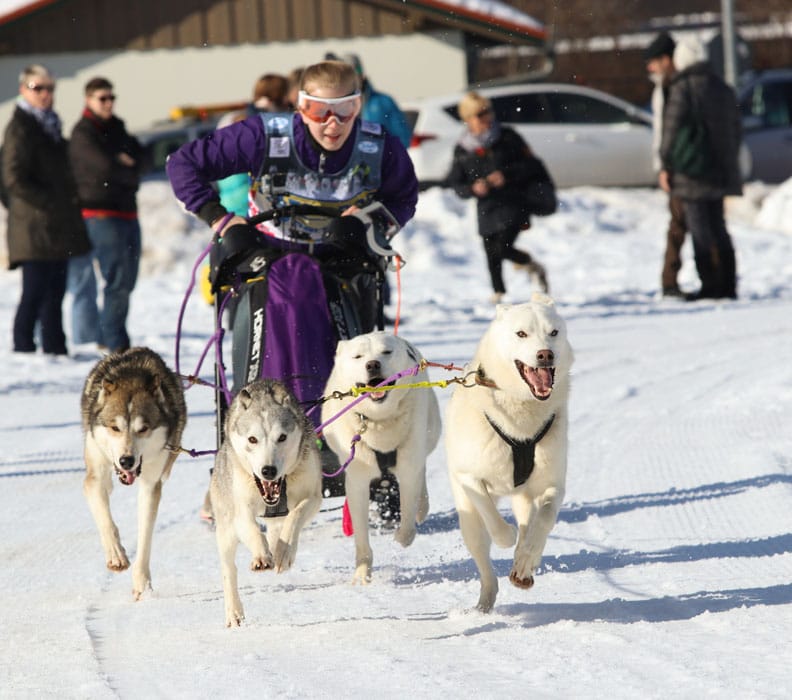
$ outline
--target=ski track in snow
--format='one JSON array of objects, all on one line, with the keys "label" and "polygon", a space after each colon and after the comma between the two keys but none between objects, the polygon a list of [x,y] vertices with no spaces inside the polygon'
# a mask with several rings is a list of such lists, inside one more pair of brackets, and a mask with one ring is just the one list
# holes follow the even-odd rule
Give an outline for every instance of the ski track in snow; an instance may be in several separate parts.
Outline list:
[{"label": "ski track in snow", "polygon": [[[491,550],[501,589],[492,615],[471,611],[478,595],[478,575],[460,537],[441,443],[428,461],[430,514],[409,550],[395,544],[390,533],[373,533],[374,580],[370,586],[350,586],[354,562],[353,542],[340,532],[340,499],[329,499],[303,534],[294,570],[281,575],[248,571],[249,552],[238,548],[239,585],[248,620],[238,631],[224,629],[222,584],[213,532],[197,518],[213,458],[180,456],[165,486],[153,541],[151,568],[154,591],[133,603],[130,572],[107,572],[98,536],[83,496],[78,392],[94,360],[64,361],[54,382],[45,359],[9,357],[8,380],[0,376],[0,395],[13,396],[13,411],[0,416],[0,434],[13,445],[0,460],[0,484],[7,490],[1,517],[9,531],[23,523],[29,533],[0,543],[0,585],[9,595],[0,621],[5,639],[23,639],[35,630],[35,653],[0,671],[0,680],[13,697],[201,697],[233,680],[235,691],[277,697],[331,696],[342,687],[350,697],[370,697],[376,679],[387,679],[377,697],[511,697],[530,669],[531,693],[540,697],[572,697],[618,687],[622,697],[668,697],[656,678],[690,697],[727,691],[741,697],[783,697],[784,659],[765,644],[779,606],[792,605],[792,535],[788,529],[792,468],[787,436],[792,393],[792,367],[774,361],[772,373],[763,371],[761,354],[783,348],[789,336],[787,279],[745,295],[737,302],[691,306],[656,300],[647,288],[621,284],[630,255],[618,247],[584,291],[556,296],[576,354],[572,377],[569,468],[566,498],[531,592],[508,585],[512,550]],[[401,331],[430,361],[461,366],[468,361],[492,314],[477,283],[470,288],[460,266],[458,298],[410,282],[432,263],[420,257],[405,271],[406,315]],[[183,268],[175,275],[143,278],[133,300],[134,338],[172,359],[175,333],[148,329],[146,318],[180,306],[187,277]],[[614,214],[605,193],[564,193],[567,204],[591,212],[591,232],[582,218],[570,220],[564,210],[547,220],[551,234],[617,236],[640,226],[641,206]],[[447,228],[425,216],[403,247],[436,246],[439,264],[467,259],[481,277],[485,268],[477,239],[440,240]],[[187,392],[189,419],[183,442],[186,448],[212,449],[215,434],[212,391],[196,385]],[[181,371],[192,372],[211,330],[211,311],[194,299],[185,313]],[[136,556],[136,490],[115,486],[110,505],[130,561]],[[579,274],[578,248],[557,235],[551,242],[538,226],[529,248],[567,274]],[[519,297],[529,286],[509,269],[509,287]],[[579,290],[585,282],[566,283],[560,273],[550,281],[560,289]],[[434,196],[450,203],[443,215],[466,213],[452,197]],[[431,380],[449,379],[454,374],[433,366]],[[451,389],[435,389],[443,411]],[[14,301],[0,297],[0,308],[9,315]],[[749,281],[752,261],[748,255],[740,261]],[[744,337],[758,338],[755,352]],[[202,375],[211,375],[211,353]],[[735,663],[744,673],[725,673]]]}]

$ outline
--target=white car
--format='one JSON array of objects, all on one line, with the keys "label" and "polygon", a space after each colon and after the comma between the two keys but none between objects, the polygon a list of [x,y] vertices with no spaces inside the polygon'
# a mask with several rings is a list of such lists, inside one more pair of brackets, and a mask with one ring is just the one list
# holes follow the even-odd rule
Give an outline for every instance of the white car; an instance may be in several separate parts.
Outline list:
[{"label": "white car", "polygon": [[[514,128],[545,163],[557,187],[589,186],[653,186],[658,182],[652,167],[652,126],[650,114],[630,103],[597,90],[569,84],[533,83],[481,89],[476,92],[491,99],[498,121]],[[426,186],[443,180],[449,172],[455,144],[465,128],[457,113],[457,105],[464,93],[428,98],[416,103],[403,105],[403,111],[413,125],[413,138],[409,150],[419,180]]]}]

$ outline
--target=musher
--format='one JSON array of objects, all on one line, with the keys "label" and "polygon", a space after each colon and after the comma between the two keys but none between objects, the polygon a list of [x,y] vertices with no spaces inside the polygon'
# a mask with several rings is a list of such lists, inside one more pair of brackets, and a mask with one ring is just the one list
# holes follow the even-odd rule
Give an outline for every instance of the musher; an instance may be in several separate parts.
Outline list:
[{"label": "musher", "polygon": [[[292,205],[310,205],[339,212],[341,219],[318,215],[282,217],[258,225],[256,244],[273,253],[267,267],[267,283],[259,307],[251,306],[251,314],[266,310],[249,333],[256,333],[263,323],[264,341],[242,363],[246,377],[236,377],[238,367],[235,361],[235,389],[258,376],[278,378],[290,384],[299,400],[307,407],[320,398],[329,375],[337,339],[367,332],[375,328],[376,289],[371,252],[365,249],[365,241],[353,235],[345,250],[330,242],[343,217],[353,217],[373,201],[383,205],[400,229],[414,216],[418,194],[418,183],[410,157],[398,138],[387,133],[380,125],[359,120],[361,103],[359,79],[353,67],[343,61],[324,61],[304,69],[296,114],[257,114],[182,146],[169,157],[166,168],[175,196],[219,235],[219,246],[246,228],[243,237],[249,236],[251,227],[243,217],[227,212],[211,183],[235,173],[248,172],[253,175],[249,214]],[[338,296],[351,297],[359,322],[345,326],[343,315],[333,308]],[[333,269],[340,284],[328,285],[328,268]],[[237,324],[235,320],[234,352],[237,356]]]}]

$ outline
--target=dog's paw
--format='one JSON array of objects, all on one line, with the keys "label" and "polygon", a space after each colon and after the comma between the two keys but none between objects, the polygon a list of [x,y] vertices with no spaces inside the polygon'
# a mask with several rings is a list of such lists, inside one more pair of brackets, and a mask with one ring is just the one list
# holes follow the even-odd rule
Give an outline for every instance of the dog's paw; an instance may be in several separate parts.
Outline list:
[{"label": "dog's paw", "polygon": [[370,565],[364,563],[357,566],[351,582],[354,585],[367,585],[371,583],[372,578]]},{"label": "dog's paw", "polygon": [[129,568],[130,564],[129,560],[123,547],[119,545],[111,551],[107,553],[106,562],[107,568],[112,571],[118,572],[123,571]]},{"label": "dog's paw", "polygon": [[396,531],[394,535],[394,540],[404,547],[410,546],[414,540],[417,532],[415,526],[403,522]]},{"label": "dog's paw", "polygon": [[523,576],[519,576],[514,569],[510,572],[509,581],[516,587],[523,589],[528,589],[534,586],[534,579],[532,575]]},{"label": "dog's paw", "polygon": [[492,589],[482,586],[479,599],[477,604],[476,609],[484,613],[488,613],[492,611],[498,592],[497,588]]},{"label": "dog's paw", "polygon": [[225,624],[228,628],[241,626],[241,625],[244,620],[244,612],[241,606],[226,610]]},{"label": "dog's paw", "polygon": [[498,547],[507,548],[514,546],[517,540],[517,528],[510,524],[504,521],[501,527],[499,527],[492,534],[493,541]]},{"label": "dog's paw", "polygon": [[271,555],[268,554],[264,556],[254,557],[251,562],[250,566],[250,570],[255,571],[259,571],[268,570],[273,568],[273,560]]},{"label": "dog's paw", "polygon": [[277,574],[287,571],[293,565],[296,553],[290,544],[278,539],[273,556],[274,567]]}]

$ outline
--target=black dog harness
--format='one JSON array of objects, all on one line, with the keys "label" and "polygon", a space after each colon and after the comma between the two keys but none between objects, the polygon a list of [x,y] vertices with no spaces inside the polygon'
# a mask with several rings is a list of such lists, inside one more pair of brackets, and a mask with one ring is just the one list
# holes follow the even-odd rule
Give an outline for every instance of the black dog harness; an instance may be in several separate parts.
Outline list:
[{"label": "black dog harness", "polygon": [[535,462],[535,446],[546,434],[551,427],[556,416],[552,414],[536,435],[531,438],[519,440],[508,435],[485,413],[485,417],[497,435],[512,448],[514,488],[523,484],[529,477],[533,470]]}]

